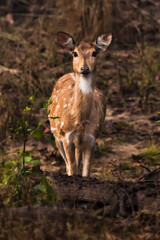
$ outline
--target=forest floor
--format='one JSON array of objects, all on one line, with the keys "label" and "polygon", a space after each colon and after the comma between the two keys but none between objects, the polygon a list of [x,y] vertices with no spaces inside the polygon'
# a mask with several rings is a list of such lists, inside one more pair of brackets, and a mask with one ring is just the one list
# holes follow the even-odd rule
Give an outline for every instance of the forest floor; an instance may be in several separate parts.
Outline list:
[{"label": "forest floor", "polygon": [[[1,212],[0,216],[3,220],[2,227],[6,226],[10,230],[1,234],[2,239],[98,239],[109,239],[113,240],[126,239],[159,239],[160,234],[159,229],[160,220],[159,211],[140,210],[126,216],[122,216],[117,213],[115,216],[108,216],[107,211],[108,207],[100,203],[90,203],[86,201],[80,201],[71,196],[67,199],[59,199],[57,203],[52,207],[43,206],[39,207],[25,207],[5,209]],[[159,159],[159,141],[160,129],[158,121],[159,117],[157,111],[147,114],[143,114],[136,106],[133,111],[134,100],[132,98],[130,109],[124,110],[124,109],[108,106],[103,131],[97,140],[96,149],[91,172],[91,178],[85,181],[86,192],[83,193],[88,196],[88,189],[90,192],[90,184],[97,183],[95,178],[100,180],[99,184],[104,181],[121,182],[123,183],[143,181],[147,175],[156,169],[159,169],[160,160]],[[61,188],[63,189],[71,180],[67,179],[65,173],[65,163],[57,152],[54,156],[52,146],[43,139],[40,141],[30,140],[27,145],[27,150],[33,152],[36,157],[39,158],[42,164],[41,169],[44,173],[61,172]],[[22,147],[19,142],[15,142],[6,146],[6,151],[13,152]],[[83,178],[73,178],[73,182],[77,182],[81,187],[83,184]],[[4,238],[10,235],[16,238]],[[21,231],[26,231],[22,238]],[[73,190],[68,188],[68,193]],[[159,181],[159,176],[156,180]],[[73,184],[69,187],[72,188]],[[152,179],[148,179],[150,182]]]}]

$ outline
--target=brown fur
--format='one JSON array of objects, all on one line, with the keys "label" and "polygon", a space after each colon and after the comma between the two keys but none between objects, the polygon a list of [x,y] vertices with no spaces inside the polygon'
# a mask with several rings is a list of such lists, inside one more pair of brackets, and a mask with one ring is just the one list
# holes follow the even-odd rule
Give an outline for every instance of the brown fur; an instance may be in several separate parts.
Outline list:
[{"label": "brown fur", "polygon": [[[111,40],[111,35],[108,35],[108,42],[104,42],[105,34],[100,36],[97,45],[82,42],[77,46],[75,48],[73,38],[69,35],[59,31],[58,37],[61,46],[66,49],[72,49],[73,53],[73,65],[74,73],[67,74],[61,77],[57,82],[51,96],[51,102],[49,106],[49,118],[52,132],[55,136],[56,144],[61,154],[65,161],[68,175],[71,175],[80,173],[80,162],[83,161],[83,165],[82,176],[89,176],[94,149],[95,140],[101,130],[105,115],[105,99],[102,92],[95,87],[93,75],[96,69],[96,58],[93,53],[99,45],[103,50],[107,47]],[[89,72],[83,72],[84,68]],[[56,119],[52,119],[52,117],[59,117]]]},{"label": "brown fur", "polygon": [[[52,103],[49,106],[49,115],[53,117],[60,117],[57,119],[50,119],[50,123],[51,127],[56,129],[55,131],[51,131],[59,138],[61,138],[61,134],[63,136],[65,132],[69,132],[78,129],[91,131],[96,137],[101,129],[105,114],[105,108],[104,97],[102,92],[95,87],[93,93],[86,94],[82,94],[80,90],[78,90],[78,93],[75,93],[75,82],[71,76],[71,74],[66,74],[59,79],[56,84],[52,93],[51,99]],[[75,73],[72,73],[74,76],[75,78]],[[62,123],[64,123],[62,127]]]},{"label": "brown fur", "polygon": [[78,54],[79,58],[74,58],[73,61],[73,68],[76,73],[79,73],[79,68],[86,65],[89,66],[90,69],[92,73],[95,72],[96,68],[96,58],[93,58],[91,53],[94,51],[96,51],[96,48],[91,44],[85,42],[81,42],[79,46],[75,47],[74,52],[75,50]]}]

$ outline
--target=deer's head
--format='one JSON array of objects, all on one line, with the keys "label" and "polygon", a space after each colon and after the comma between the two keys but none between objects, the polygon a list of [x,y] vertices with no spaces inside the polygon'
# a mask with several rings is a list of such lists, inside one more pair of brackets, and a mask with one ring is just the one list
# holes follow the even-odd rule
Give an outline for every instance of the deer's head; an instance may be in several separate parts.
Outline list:
[{"label": "deer's head", "polygon": [[69,34],[62,32],[58,32],[57,35],[57,40],[61,47],[69,52],[73,55],[73,68],[75,72],[83,75],[87,75],[94,72],[96,69],[96,60],[97,54],[101,51],[105,51],[110,44],[112,39],[112,35],[110,34],[103,34],[98,37],[97,40],[92,43],[82,42],[80,42],[77,46],[73,38]]}]

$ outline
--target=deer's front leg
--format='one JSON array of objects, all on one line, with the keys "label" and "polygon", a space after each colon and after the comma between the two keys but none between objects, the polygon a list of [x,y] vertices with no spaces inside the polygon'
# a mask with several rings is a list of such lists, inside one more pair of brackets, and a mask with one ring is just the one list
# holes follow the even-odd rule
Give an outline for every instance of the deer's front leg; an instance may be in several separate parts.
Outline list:
[{"label": "deer's front leg", "polygon": [[93,156],[94,150],[95,140],[94,136],[91,135],[87,136],[87,137],[83,150],[82,154],[83,164],[82,176],[84,177],[88,177],[90,174],[91,164]]},{"label": "deer's front leg", "polygon": [[66,156],[64,149],[63,143],[60,139],[56,138],[55,137],[56,145],[60,153],[64,160],[66,165],[66,170],[68,174],[69,171],[69,166]]},{"label": "deer's front leg", "polygon": [[70,176],[75,174],[75,147],[73,143],[68,143],[65,139],[63,142],[63,145],[67,161],[68,165],[67,172],[68,175]]}]

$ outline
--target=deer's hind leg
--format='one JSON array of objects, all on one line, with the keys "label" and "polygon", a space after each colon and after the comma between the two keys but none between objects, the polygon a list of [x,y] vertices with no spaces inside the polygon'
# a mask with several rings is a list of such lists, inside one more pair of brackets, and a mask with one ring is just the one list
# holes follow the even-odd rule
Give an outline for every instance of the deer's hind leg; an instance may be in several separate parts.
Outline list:
[{"label": "deer's hind leg", "polygon": [[81,174],[80,170],[80,166],[82,159],[82,152],[80,148],[81,147],[75,147],[75,158],[76,170],[76,174],[80,174],[79,175]]},{"label": "deer's hind leg", "polygon": [[83,177],[87,177],[90,176],[91,163],[92,161],[94,150],[95,140],[94,136],[90,135],[88,135],[85,140],[85,144],[83,148],[82,156],[83,160],[83,166],[82,175]]}]

